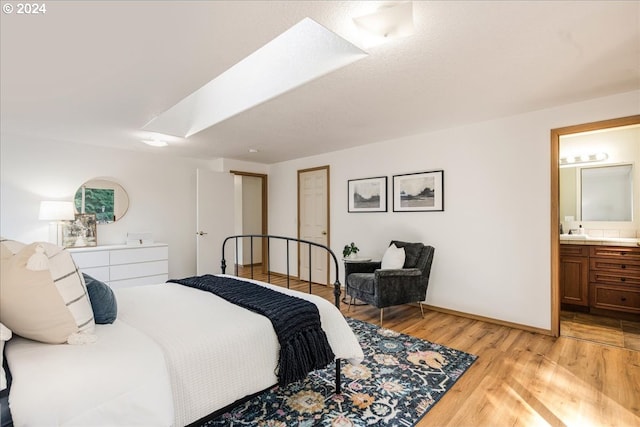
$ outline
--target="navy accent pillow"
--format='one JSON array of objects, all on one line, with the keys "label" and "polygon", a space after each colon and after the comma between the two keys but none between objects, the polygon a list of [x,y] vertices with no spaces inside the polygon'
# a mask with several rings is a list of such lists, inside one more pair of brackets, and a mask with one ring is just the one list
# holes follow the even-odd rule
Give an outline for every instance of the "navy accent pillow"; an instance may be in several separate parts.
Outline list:
[{"label": "navy accent pillow", "polygon": [[114,322],[117,316],[117,302],[112,289],[104,283],[84,273],[83,275],[93,311],[95,323],[98,324],[110,324]]}]

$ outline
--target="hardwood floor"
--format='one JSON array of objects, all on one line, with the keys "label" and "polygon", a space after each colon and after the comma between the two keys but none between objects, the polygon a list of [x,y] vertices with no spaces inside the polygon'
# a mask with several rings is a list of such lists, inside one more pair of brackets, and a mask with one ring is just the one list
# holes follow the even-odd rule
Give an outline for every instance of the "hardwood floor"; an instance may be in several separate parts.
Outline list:
[{"label": "hardwood floor", "polygon": [[561,335],[594,342],[609,345],[640,351],[640,322],[584,313],[567,311],[561,311]]},{"label": "hardwood floor", "polygon": [[[418,306],[406,305],[385,309],[384,326],[393,330],[478,355],[475,363],[425,416],[418,426],[608,426],[640,426],[640,351],[599,344],[569,337],[556,338],[484,322],[427,310],[422,320]],[[352,307],[349,311],[344,303],[341,310],[347,316],[373,323],[379,324],[379,310],[369,306]],[[313,284],[313,292],[333,301],[333,288]],[[292,283],[292,288],[307,291],[309,285]],[[272,275],[272,283],[283,284],[282,278]]]}]

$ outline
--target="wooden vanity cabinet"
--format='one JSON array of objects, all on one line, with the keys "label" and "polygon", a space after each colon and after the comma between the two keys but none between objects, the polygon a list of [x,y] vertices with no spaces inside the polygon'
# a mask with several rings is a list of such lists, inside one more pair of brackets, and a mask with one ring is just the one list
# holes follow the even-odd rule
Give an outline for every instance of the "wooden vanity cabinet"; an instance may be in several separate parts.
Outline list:
[{"label": "wooden vanity cabinet", "polygon": [[561,304],[589,307],[589,248],[585,246],[575,245],[561,245],[560,250],[560,280]]},{"label": "wooden vanity cabinet", "polygon": [[589,255],[590,273],[590,287],[589,291],[590,301],[590,306],[594,308],[619,311],[640,314],[640,247],[595,246],[591,246]]}]

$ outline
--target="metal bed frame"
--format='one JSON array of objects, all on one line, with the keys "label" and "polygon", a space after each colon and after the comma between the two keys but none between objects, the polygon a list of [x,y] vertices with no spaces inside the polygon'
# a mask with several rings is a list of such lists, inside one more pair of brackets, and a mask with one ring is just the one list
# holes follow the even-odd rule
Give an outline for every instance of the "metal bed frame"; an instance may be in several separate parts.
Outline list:
[{"label": "metal bed frame", "polygon": [[[290,265],[289,261],[290,247],[290,242],[308,244],[309,275],[308,280],[308,293],[312,295],[312,280],[311,276],[312,270],[312,254],[311,250],[312,246],[324,249],[331,257],[334,263],[336,276],[333,293],[335,299],[334,304],[340,310],[340,305],[341,285],[338,278],[339,274],[338,263],[337,257],[329,247],[318,243],[302,239],[273,235],[249,234],[239,235],[229,236],[223,241],[222,248],[221,270],[224,275],[227,265],[225,257],[225,247],[228,241],[233,240],[235,244],[235,260],[238,260],[238,240],[244,238],[250,238],[250,278],[254,279],[253,260],[253,238],[266,239],[267,255],[267,282],[271,283],[270,253],[271,239],[283,240],[286,241],[286,272],[287,288],[290,288]],[[336,377],[335,384],[335,389],[337,394],[341,394],[341,359],[335,359],[336,368],[335,373]],[[235,262],[235,276],[238,276],[238,264]]]}]

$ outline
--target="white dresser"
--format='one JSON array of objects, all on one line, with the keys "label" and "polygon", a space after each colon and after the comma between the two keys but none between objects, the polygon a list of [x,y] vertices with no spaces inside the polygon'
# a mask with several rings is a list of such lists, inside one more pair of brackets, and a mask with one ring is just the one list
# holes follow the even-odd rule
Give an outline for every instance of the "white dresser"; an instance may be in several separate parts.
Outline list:
[{"label": "white dresser", "polygon": [[168,245],[160,243],[137,246],[123,245],[110,245],[68,249],[81,272],[85,273],[115,288],[163,283],[168,280]]}]

